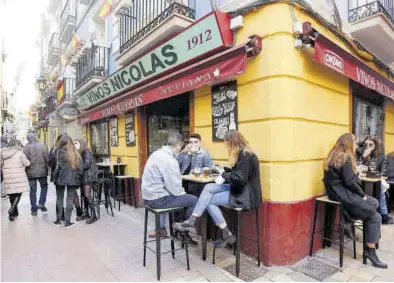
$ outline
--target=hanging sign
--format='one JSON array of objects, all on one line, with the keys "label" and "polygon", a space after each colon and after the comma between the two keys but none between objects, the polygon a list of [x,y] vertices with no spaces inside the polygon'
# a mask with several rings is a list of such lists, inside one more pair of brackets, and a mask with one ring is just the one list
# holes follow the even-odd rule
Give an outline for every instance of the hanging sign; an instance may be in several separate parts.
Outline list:
[{"label": "hanging sign", "polygon": [[125,115],[125,130],[126,146],[135,146],[136,144],[135,126],[134,113],[135,112],[132,112]]},{"label": "hanging sign", "polygon": [[118,120],[117,118],[114,118],[110,119],[110,130],[111,146],[113,146],[114,147],[119,145],[118,130]]},{"label": "hanging sign", "polygon": [[77,109],[72,107],[66,107],[59,110],[59,115],[64,119],[69,120],[73,120],[77,119],[77,118],[80,113],[81,112]]},{"label": "hanging sign", "polygon": [[212,133],[213,141],[222,141],[226,133],[230,130],[237,130],[237,89],[237,85],[236,81],[232,81],[224,84],[218,85],[212,87]]},{"label": "hanging sign", "polygon": [[230,29],[230,16],[219,11],[215,11],[196,22],[179,34],[158,46],[130,64],[119,70],[109,77],[105,81],[79,96],[76,100],[79,106],[83,109],[89,108],[143,82],[154,77],[166,73],[171,70],[203,56],[224,47],[232,45],[233,41],[233,35]]}]

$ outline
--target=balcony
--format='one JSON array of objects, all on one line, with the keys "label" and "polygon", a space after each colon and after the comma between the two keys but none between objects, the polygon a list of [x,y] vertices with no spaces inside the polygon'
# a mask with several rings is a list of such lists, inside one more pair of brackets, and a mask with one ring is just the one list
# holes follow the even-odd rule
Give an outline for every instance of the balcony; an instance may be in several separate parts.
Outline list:
[{"label": "balcony", "polygon": [[92,45],[91,49],[90,49],[80,57],[75,65],[76,71],[76,88],[74,92],[74,96],[79,94],[101,82],[108,75],[109,69],[109,48],[107,47],[96,45]]},{"label": "balcony", "polygon": [[50,40],[48,52],[48,60],[47,62],[49,66],[53,66],[57,63],[59,59],[59,55],[60,47],[58,39],[59,39],[59,34],[57,33],[53,33]]},{"label": "balcony", "polygon": [[75,29],[76,25],[76,5],[75,0],[68,0],[62,11],[60,19],[60,35],[59,39],[61,43],[67,43],[68,41],[71,37]]},{"label": "balcony", "polygon": [[51,96],[47,98],[45,102],[46,116],[50,114],[56,110],[56,98],[52,96]]},{"label": "balcony", "polygon": [[116,12],[119,19],[119,43],[120,48],[116,60],[120,67],[143,54],[148,49],[172,35],[182,30],[190,25],[195,19],[195,1],[179,0],[175,1],[159,0],[133,0],[130,7],[124,5]]},{"label": "balcony", "polygon": [[390,64],[394,63],[394,49],[391,47],[394,46],[394,0],[381,0],[377,1],[365,0],[348,0],[349,7],[348,16],[350,27],[350,32],[352,36],[366,47],[369,51],[373,53],[386,64]]}]

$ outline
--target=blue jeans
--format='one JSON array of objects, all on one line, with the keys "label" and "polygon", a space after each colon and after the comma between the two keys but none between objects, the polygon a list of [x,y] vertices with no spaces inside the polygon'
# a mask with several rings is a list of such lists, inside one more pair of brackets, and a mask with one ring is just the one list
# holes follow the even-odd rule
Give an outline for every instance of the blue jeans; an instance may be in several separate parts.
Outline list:
[{"label": "blue jeans", "polygon": [[48,189],[47,177],[41,177],[39,178],[29,178],[30,192],[31,211],[32,210],[36,210],[38,209],[37,204],[37,195],[36,197],[37,191],[37,182],[39,182],[41,188],[39,202],[39,206],[44,206],[46,202],[47,191]]},{"label": "blue jeans", "polygon": [[381,191],[380,202],[379,200],[380,204],[380,214],[383,215],[388,215],[387,203],[386,200],[385,193],[383,191],[383,184],[381,187]]},{"label": "blue jeans", "polygon": [[192,214],[196,214],[200,217],[206,209],[210,215],[217,226],[221,225],[226,223],[226,222],[220,209],[218,206],[228,205],[230,196],[230,184],[220,184],[210,183],[205,186],[201,194],[194,210]]}]

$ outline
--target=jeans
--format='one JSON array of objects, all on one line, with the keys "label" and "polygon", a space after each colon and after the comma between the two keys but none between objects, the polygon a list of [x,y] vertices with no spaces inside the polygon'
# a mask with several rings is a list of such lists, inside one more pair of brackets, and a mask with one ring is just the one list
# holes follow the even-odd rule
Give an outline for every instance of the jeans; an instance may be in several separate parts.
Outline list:
[{"label": "jeans", "polygon": [[383,215],[388,215],[388,212],[386,199],[385,194],[383,190],[383,184],[381,187],[380,205],[380,214]]},{"label": "jeans", "polygon": [[200,196],[196,206],[193,212],[199,216],[203,214],[206,209],[210,215],[217,226],[221,225],[226,223],[226,222],[220,209],[218,206],[228,205],[230,196],[230,184],[220,184],[210,183],[205,186],[203,191]]},{"label": "jeans", "polygon": [[[382,217],[381,216],[378,212],[375,212],[372,216],[368,218],[362,220],[365,222],[366,228],[366,242],[369,243],[378,243],[380,238],[381,232]],[[379,207],[379,203],[375,198],[368,196],[366,202],[372,206],[373,206],[375,210]]]},{"label": "jeans", "polygon": [[39,182],[41,188],[39,202],[39,206],[44,206],[46,202],[47,191],[48,189],[47,177],[41,177],[39,178],[30,178],[28,179],[30,187],[30,193],[31,211],[36,210],[38,209],[37,204],[37,182]]},{"label": "jeans", "polygon": [[[183,194],[185,195],[175,196],[170,195],[154,200],[144,200],[144,203],[149,206],[156,209],[162,209],[176,207],[185,207],[186,209],[184,216],[184,220],[190,217],[195,207],[198,200],[198,198],[192,195],[187,194]],[[160,226],[165,229],[165,220],[166,216],[167,215],[164,214],[160,215]]]},{"label": "jeans", "polygon": [[[71,217],[73,208],[73,200],[77,190],[78,186],[67,186],[66,208],[65,215],[65,220],[66,222],[70,222]],[[64,203],[64,195],[66,188],[65,186],[56,186],[56,191],[57,199],[56,203],[57,219],[60,220],[62,216],[63,207]]]}]

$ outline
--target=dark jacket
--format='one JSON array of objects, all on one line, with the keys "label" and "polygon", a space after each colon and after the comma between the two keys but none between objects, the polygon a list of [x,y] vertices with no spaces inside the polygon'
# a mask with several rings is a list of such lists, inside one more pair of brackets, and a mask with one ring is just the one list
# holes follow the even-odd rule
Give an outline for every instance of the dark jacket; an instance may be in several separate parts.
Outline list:
[{"label": "dark jacket", "polygon": [[237,164],[232,168],[226,168],[222,175],[226,182],[230,184],[230,206],[245,209],[253,209],[259,207],[262,201],[262,197],[260,178],[259,162],[257,157],[255,154],[245,153],[242,150],[239,154]]},{"label": "dark jacket", "polygon": [[50,151],[49,155],[49,159],[50,175],[50,181],[53,182],[54,182],[54,174],[56,166],[57,160],[57,148],[53,147]]},{"label": "dark jacket", "polygon": [[385,160],[384,165],[384,169],[382,170],[384,175],[387,176],[389,181],[394,181],[394,152],[390,154],[389,153]]},{"label": "dark jacket", "polygon": [[58,154],[57,167],[54,173],[54,181],[55,185],[62,186],[80,186],[81,184],[81,179],[83,171],[83,169],[82,162],[80,162],[77,169],[73,169],[69,164],[67,158],[67,151],[64,149],[59,149]]},{"label": "dark jacket", "polygon": [[83,165],[83,170],[81,182],[81,185],[92,183],[94,174],[94,165],[93,154],[91,150],[87,149],[86,149],[82,152],[81,156]]},{"label": "dark jacket", "polygon": [[371,161],[375,161],[376,163],[376,170],[380,172],[382,172],[383,166],[384,160],[385,162],[385,157],[384,153],[377,157],[365,157],[363,156],[365,149],[363,146],[359,146],[356,151],[357,160],[362,162],[362,164],[368,166]]},{"label": "dark jacket", "polygon": [[328,170],[324,172],[324,177],[323,181],[325,184],[326,191],[329,199],[340,202],[345,210],[352,218],[364,220],[369,218],[375,214],[376,212],[375,208],[367,203],[363,198],[365,195],[362,189],[361,181],[354,172],[349,158],[346,163],[341,168],[337,168],[330,166]]},{"label": "dark jacket", "polygon": [[26,168],[26,173],[28,178],[34,178],[47,177],[48,175],[49,154],[47,149],[45,145],[39,143],[34,135],[29,133],[27,136],[28,144],[24,148],[24,152],[30,162],[30,166]]}]

